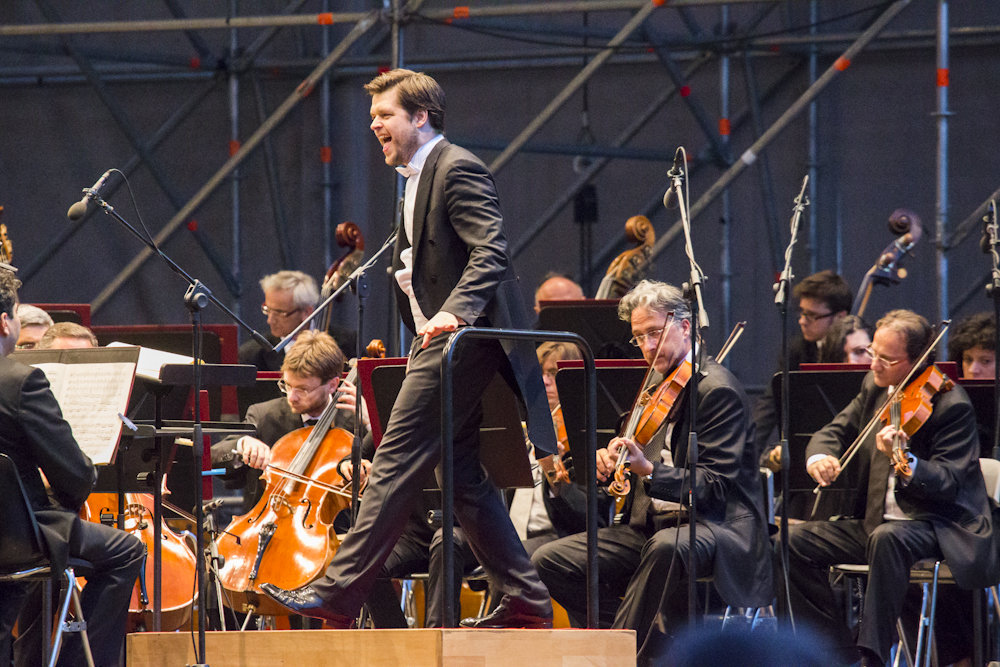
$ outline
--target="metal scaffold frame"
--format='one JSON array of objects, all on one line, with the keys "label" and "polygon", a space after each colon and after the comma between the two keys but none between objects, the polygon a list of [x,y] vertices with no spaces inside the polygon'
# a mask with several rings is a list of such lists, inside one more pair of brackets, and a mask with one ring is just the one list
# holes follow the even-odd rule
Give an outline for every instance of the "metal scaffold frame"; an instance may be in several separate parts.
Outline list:
[{"label": "metal scaffold frame", "polygon": [[[804,111],[808,111],[808,158],[811,200],[817,197],[815,98],[865,49],[936,48],[939,77],[937,120],[938,129],[936,235],[938,306],[942,320],[948,316],[947,253],[973,230],[986,202],[948,235],[947,134],[948,124],[947,71],[950,40],[979,44],[1000,42],[1000,25],[949,27],[947,0],[939,0],[937,30],[890,30],[890,24],[912,1],[887,2],[878,17],[859,33],[819,33],[820,0],[797,0],[810,6],[809,35],[754,36],[756,21],[738,28],[729,25],[728,11],[738,5],[759,7],[758,22],[782,2],[771,0],[593,0],[516,3],[483,7],[424,8],[422,0],[382,0],[375,9],[358,12],[329,12],[329,0],[323,0],[321,13],[299,13],[306,0],[291,1],[280,15],[237,16],[238,2],[230,1],[228,17],[187,18],[177,0],[163,0],[174,18],[158,20],[63,22],[49,0],[33,0],[47,23],[0,26],[0,37],[54,37],[75,65],[0,69],[0,86],[16,86],[31,82],[88,82],[135,151],[121,170],[128,174],[143,165],[177,211],[155,237],[161,244],[186,227],[224,281],[238,309],[241,294],[240,167],[257,148],[262,148],[281,264],[294,265],[269,136],[310,92],[319,87],[323,146],[329,156],[332,133],[330,115],[333,77],[371,71],[373,64],[410,62],[428,71],[512,66],[525,68],[576,67],[578,71],[497,155],[489,166],[500,173],[518,153],[547,152],[592,158],[564,192],[552,194],[551,202],[511,248],[516,257],[617,157],[668,160],[669,151],[638,151],[627,146],[651,116],[678,99],[684,103],[705,136],[705,144],[688,167],[693,171],[709,164],[725,170],[691,207],[692,219],[721,197],[724,224],[721,244],[724,322],[730,322],[728,188],[749,166],[756,166],[761,180],[771,259],[776,268],[786,232],[780,223],[766,160],[766,147]],[[504,19],[600,12],[628,14],[615,34],[599,37],[600,48],[538,50],[529,56],[513,53],[479,54],[460,60],[428,54],[404,54],[405,33],[416,20],[446,25],[451,22]],[[609,145],[532,143],[533,136],[610,61],[660,62],[671,82]],[[224,81],[228,86],[232,154],[191,197],[183,197],[156,159],[155,149]],[[230,52],[215,70],[192,70],[177,62],[152,66],[113,60],[74,45],[73,35],[182,31],[202,59],[213,57],[200,32],[227,29]],[[206,82],[148,137],[143,137],[106,84],[121,79],[154,81],[203,77]],[[306,72],[295,91],[270,113],[257,78],[257,69],[271,66],[265,50],[279,32],[290,27],[321,30],[323,54],[318,60],[282,61],[285,71]],[[798,68],[797,64],[763,91],[757,85],[753,64],[776,46],[802,54],[799,64],[809,67],[809,87],[767,128],[760,109]],[[230,184],[232,230],[231,263],[190,222],[194,214],[223,183]],[[650,53],[622,52],[621,46],[632,38],[651,40],[647,19],[656,12],[676,12],[690,32],[690,40],[652,49]],[[717,64],[720,119],[712,119],[697,101],[678,91],[707,64]],[[100,292],[90,305],[97,314],[153,253],[143,249]],[[323,165],[324,240],[328,262],[333,244],[333,171],[327,158]],[[85,217],[63,229],[22,273],[25,280],[36,274],[86,221]],[[239,139],[240,88],[250,82],[258,126],[246,140]],[[730,88],[735,58],[741,58],[749,100],[745,109],[731,110]],[[717,6],[723,40],[700,29],[688,10]],[[730,133],[751,122],[757,139],[734,160]],[[659,255],[679,235],[679,221],[658,239],[652,254]],[[809,209],[810,268],[815,271],[815,212]],[[595,253],[593,265],[604,266],[617,247],[611,243]],[[239,32],[247,28],[267,29],[240,50]],[[839,54],[832,66],[819,74],[818,57]],[[658,196],[652,196],[644,208],[647,215],[661,213]],[[332,26],[354,26],[333,46]]]}]

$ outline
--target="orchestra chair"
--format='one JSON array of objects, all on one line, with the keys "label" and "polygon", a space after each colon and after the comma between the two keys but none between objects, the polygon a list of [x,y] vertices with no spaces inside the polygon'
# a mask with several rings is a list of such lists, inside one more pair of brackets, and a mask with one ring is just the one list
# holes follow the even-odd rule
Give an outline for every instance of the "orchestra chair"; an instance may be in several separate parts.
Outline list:
[{"label": "orchestra chair", "polygon": [[[735,607],[727,604],[722,618],[721,629],[725,630],[728,626],[734,626],[738,629],[743,628],[753,631],[760,629],[777,629],[777,623],[773,605],[762,607]],[[766,522],[773,535],[777,529],[775,513],[775,493],[774,474],[769,468],[759,467],[760,471]],[[699,583],[710,584],[713,580],[712,576],[698,578]],[[706,595],[706,607],[708,603],[708,596]],[[706,608],[706,617],[709,610]]]},{"label": "orchestra chair", "polygon": [[[904,629],[897,619],[897,631],[900,637],[897,647],[897,656],[894,664],[898,664],[899,655],[903,656],[907,665],[919,667],[930,667],[934,650],[934,635],[933,631],[937,601],[938,584],[957,584],[945,560],[924,559],[914,564],[910,572],[910,584],[922,585],[923,593],[919,622],[915,656],[911,656],[904,638]],[[990,458],[980,458],[980,464],[988,496],[1000,504],[1000,461]],[[831,573],[849,577],[868,576],[869,570],[868,565],[848,564],[839,564],[831,567]],[[995,584],[987,589],[998,616],[1000,616],[1000,599],[998,599],[998,588]],[[980,633],[977,627],[977,642]]]},{"label": "orchestra chair", "polygon": [[[59,596],[56,629],[51,645],[46,640],[42,641],[42,664],[55,665],[62,647],[63,634],[76,633],[81,635],[87,666],[94,667],[85,620],[82,613],[76,571],[85,576],[93,567],[88,561],[70,558],[64,571],[54,573],[44,546],[35,516],[13,461],[6,454],[0,454],[0,488],[5,490],[0,506],[4,519],[0,524],[0,583],[12,583],[35,581],[43,583],[42,612],[42,637],[52,637],[52,583],[57,580],[63,587]],[[69,613],[72,604],[72,619]]]},{"label": "orchestra chair", "polygon": [[[413,623],[412,627],[420,627],[423,621],[418,618],[417,602],[414,587],[416,582],[422,582],[424,587],[425,603],[426,605],[426,596],[436,594],[427,588],[428,575],[425,571],[420,573],[412,573],[400,579],[400,605],[408,623]],[[481,566],[477,564],[474,568],[462,577],[462,581],[474,593],[484,593],[476,617],[480,618],[488,613],[491,601],[491,592],[487,575]]]}]

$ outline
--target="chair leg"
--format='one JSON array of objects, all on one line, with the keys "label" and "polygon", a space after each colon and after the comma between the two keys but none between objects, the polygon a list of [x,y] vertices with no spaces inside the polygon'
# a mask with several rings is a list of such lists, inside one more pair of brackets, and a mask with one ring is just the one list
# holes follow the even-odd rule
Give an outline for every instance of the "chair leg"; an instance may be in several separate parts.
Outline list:
[{"label": "chair leg", "polygon": [[[49,667],[54,667],[61,651],[62,645],[63,633],[80,633],[86,664],[90,667],[94,667],[94,663],[86,627],[86,620],[83,615],[75,574],[72,568],[66,568],[65,573],[66,592],[60,602],[60,607],[51,654],[48,663]],[[72,603],[75,620],[68,620],[70,603]]]}]

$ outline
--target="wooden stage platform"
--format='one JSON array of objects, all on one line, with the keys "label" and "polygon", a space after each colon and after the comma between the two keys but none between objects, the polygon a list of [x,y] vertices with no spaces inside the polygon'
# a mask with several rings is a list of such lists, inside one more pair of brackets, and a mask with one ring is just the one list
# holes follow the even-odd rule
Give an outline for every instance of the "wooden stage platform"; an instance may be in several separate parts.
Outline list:
[{"label": "wooden stage platform", "polygon": [[[340,667],[442,667],[527,667],[561,665],[586,665],[590,667],[633,667],[635,663],[635,633],[630,630],[597,630],[559,629],[551,630],[388,629],[384,630],[289,630],[234,632],[210,632],[206,634],[206,660],[211,667]],[[127,635],[127,664],[131,667],[183,667],[194,662],[192,635],[186,632],[153,633],[145,632]]]}]

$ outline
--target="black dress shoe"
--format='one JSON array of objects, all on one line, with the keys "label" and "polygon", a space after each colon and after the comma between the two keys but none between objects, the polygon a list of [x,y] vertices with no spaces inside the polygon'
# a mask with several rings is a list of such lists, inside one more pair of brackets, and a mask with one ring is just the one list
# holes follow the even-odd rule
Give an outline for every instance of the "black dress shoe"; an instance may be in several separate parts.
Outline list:
[{"label": "black dress shoe", "polygon": [[289,609],[301,615],[323,619],[329,625],[337,629],[350,629],[354,618],[336,613],[324,607],[324,600],[310,585],[294,590],[286,590],[269,583],[261,583],[260,588],[269,597]]},{"label": "black dress shoe", "polygon": [[552,611],[550,606],[529,602],[521,598],[514,598],[505,595],[494,611],[483,617],[464,618],[460,623],[461,627],[487,629],[520,628],[552,629]]}]

